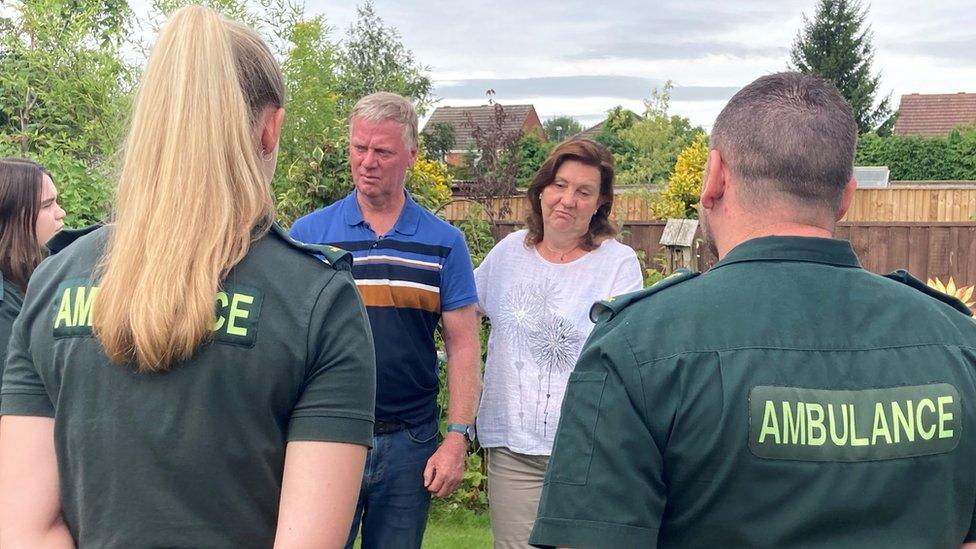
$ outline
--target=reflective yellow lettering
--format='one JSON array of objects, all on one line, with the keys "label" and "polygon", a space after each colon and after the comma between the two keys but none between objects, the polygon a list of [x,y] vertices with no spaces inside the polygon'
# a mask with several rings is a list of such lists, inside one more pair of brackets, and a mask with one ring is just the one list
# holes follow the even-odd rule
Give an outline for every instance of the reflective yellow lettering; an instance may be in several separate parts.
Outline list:
[{"label": "reflective yellow lettering", "polygon": [[930,440],[935,434],[936,430],[936,426],[933,422],[931,429],[927,431],[923,428],[922,419],[922,408],[928,408],[930,412],[935,413],[935,404],[929,399],[922,399],[918,404],[916,411],[916,425],[920,437],[925,440]]},{"label": "reflective yellow lettering", "polygon": [[879,437],[884,437],[886,443],[891,444],[892,440],[883,404],[878,401],[875,406],[873,427],[872,431],[871,444],[873,445],[877,443]]},{"label": "reflective yellow lettering", "polygon": [[[223,291],[219,291],[216,296],[216,300],[220,307],[221,312],[228,307],[229,302],[227,294]],[[225,317],[220,314],[218,314],[212,331],[219,331],[223,326],[226,320]]]},{"label": "reflective yellow lettering", "polygon": [[864,446],[868,445],[869,441],[867,437],[859,438],[857,435],[855,415],[855,408],[853,404],[849,405],[841,405],[844,406],[849,406],[850,412],[849,416],[850,422],[851,442],[851,446]]},{"label": "reflective yellow lettering", "polygon": [[62,326],[73,327],[74,325],[71,309],[71,288],[65,288],[61,300],[57,315],[55,319],[54,326],[55,329]]},{"label": "reflective yellow lettering", "polygon": [[249,310],[240,307],[242,303],[248,305],[254,303],[254,298],[250,295],[234,293],[232,300],[230,310],[228,314],[227,333],[229,334],[243,337],[247,335],[247,330],[235,324],[235,319],[240,318],[245,319],[249,317]]},{"label": "reflective yellow lettering", "polygon": [[816,446],[823,445],[827,437],[826,429],[824,425],[824,411],[823,406],[817,403],[806,403],[806,409],[807,431],[807,445]]},{"label": "reflective yellow lettering", "polygon": [[85,287],[77,287],[75,297],[73,315],[73,321],[76,326],[92,326],[93,304],[99,287],[93,287],[89,289]]},{"label": "reflective yellow lettering", "polygon": [[763,445],[766,435],[771,435],[777,445],[781,443],[775,407],[772,401],[767,400],[765,405],[763,419],[762,428],[760,432],[758,442]]},{"label": "reflective yellow lettering", "polygon": [[804,428],[805,418],[805,407],[803,402],[796,403],[796,416],[793,415],[793,411],[788,401],[782,401],[783,419],[783,439],[784,443],[805,445],[806,431]]},{"label": "reflective yellow lettering", "polygon": [[901,432],[904,431],[906,438],[909,442],[914,442],[915,438],[915,429],[913,407],[913,400],[908,400],[906,406],[906,411],[903,412],[897,402],[892,402],[892,420],[894,431],[894,442],[898,444],[901,440]]},{"label": "reflective yellow lettering", "polygon": [[[837,446],[842,446],[846,445],[848,437],[848,428],[847,409],[845,405],[841,405],[842,422],[835,421],[834,408],[832,404],[828,404],[827,409],[828,421],[830,425],[830,435],[832,443]],[[838,436],[836,427],[839,425],[843,428],[843,436]]]},{"label": "reflective yellow lettering", "polygon": [[946,429],[946,422],[953,420],[953,413],[945,411],[945,406],[952,403],[952,396],[943,396],[937,398],[938,406],[939,428],[939,438],[951,438],[953,435],[953,429]]}]

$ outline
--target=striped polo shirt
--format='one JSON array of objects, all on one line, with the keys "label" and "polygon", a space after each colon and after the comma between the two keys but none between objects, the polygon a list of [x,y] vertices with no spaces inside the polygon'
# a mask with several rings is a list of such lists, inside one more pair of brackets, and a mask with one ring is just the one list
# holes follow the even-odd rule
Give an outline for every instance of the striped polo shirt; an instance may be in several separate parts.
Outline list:
[{"label": "striped polo shirt", "polygon": [[461,232],[414,202],[407,193],[404,207],[394,227],[380,238],[364,220],[354,191],[345,198],[296,221],[291,230],[291,237],[306,243],[334,245],[351,252],[354,257],[353,275],[367,310],[374,338],[377,366],[376,420],[414,426],[433,419],[437,416],[438,369],[434,333],[442,312],[478,302],[469,253]]}]

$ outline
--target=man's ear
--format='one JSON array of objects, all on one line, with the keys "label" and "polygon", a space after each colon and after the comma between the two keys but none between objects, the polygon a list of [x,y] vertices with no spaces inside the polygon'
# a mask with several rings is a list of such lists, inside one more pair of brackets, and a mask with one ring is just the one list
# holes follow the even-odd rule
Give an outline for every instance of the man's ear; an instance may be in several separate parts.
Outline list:
[{"label": "man's ear", "polygon": [[845,185],[841,202],[840,207],[836,216],[836,220],[839,221],[845,216],[854,199],[856,188],[856,179],[852,176],[846,185]]},{"label": "man's ear", "polygon": [[280,136],[283,125],[284,111],[283,107],[275,107],[269,106],[264,109],[261,116],[261,133],[260,138],[263,151],[270,153],[276,149]]},{"label": "man's ear", "polygon": [[726,175],[727,171],[720,152],[715,149],[710,150],[707,162],[700,200],[701,207],[708,209],[714,208],[714,203],[722,198],[726,191],[727,179]]}]

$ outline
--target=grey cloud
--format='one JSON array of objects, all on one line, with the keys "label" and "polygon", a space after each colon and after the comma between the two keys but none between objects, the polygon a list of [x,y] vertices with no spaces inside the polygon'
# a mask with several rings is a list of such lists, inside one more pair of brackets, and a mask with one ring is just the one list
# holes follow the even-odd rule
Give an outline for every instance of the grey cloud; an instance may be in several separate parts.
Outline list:
[{"label": "grey cloud", "polygon": [[612,58],[655,60],[693,59],[711,55],[726,55],[740,58],[759,57],[786,57],[789,50],[784,46],[757,46],[741,43],[705,41],[689,42],[662,42],[618,41],[619,42],[602,44],[597,48],[589,48],[563,57],[569,60],[605,59]]},{"label": "grey cloud", "polygon": [[[660,87],[664,81],[655,79],[624,76],[596,75],[580,76],[520,78],[516,79],[468,79],[450,82],[435,82],[435,93],[442,97],[454,99],[478,99],[485,98],[485,90],[494,89],[498,100],[504,103],[506,97],[517,98],[532,98],[549,97],[576,98],[597,96],[635,99],[648,97],[652,89]],[[731,87],[707,86],[677,86],[672,90],[671,99],[678,101],[700,101],[729,99],[738,88]]]},{"label": "grey cloud", "polygon": [[976,37],[969,37],[960,39],[935,41],[917,41],[896,43],[888,45],[886,49],[895,52],[912,55],[921,55],[936,58],[950,59],[957,61],[964,61],[967,66],[973,62],[973,52],[976,48]]}]

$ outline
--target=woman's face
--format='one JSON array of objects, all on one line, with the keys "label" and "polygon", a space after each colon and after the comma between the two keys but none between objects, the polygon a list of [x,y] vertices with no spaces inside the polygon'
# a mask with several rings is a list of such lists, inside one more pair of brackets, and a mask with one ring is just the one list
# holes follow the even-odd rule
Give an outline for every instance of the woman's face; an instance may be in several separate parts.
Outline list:
[{"label": "woman's face", "polygon": [[544,235],[550,234],[550,232],[581,237],[587,232],[591,219],[601,204],[600,191],[601,175],[599,169],[574,160],[566,160],[560,166],[555,175],[553,182],[544,188],[540,195]]},{"label": "woman's face", "polygon": [[57,201],[58,192],[52,180],[47,174],[43,174],[42,177],[40,209],[36,219],[35,231],[39,246],[43,246],[52,237],[62,229],[65,212],[59,205]]}]

